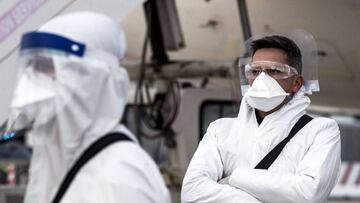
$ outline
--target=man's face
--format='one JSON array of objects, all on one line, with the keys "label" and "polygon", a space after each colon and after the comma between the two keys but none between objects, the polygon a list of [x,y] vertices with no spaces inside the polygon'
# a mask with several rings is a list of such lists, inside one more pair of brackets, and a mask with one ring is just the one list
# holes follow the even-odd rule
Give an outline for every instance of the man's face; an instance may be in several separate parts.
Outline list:
[{"label": "man's face", "polygon": [[[283,64],[288,64],[287,60],[287,56],[285,52],[283,50],[274,48],[263,48],[258,50],[257,50],[253,56],[252,61],[252,62],[261,61],[268,61],[277,62]],[[276,80],[283,89],[288,93],[296,93],[300,88],[302,86],[303,80],[302,76],[298,75],[295,75],[285,79],[276,79]],[[250,85],[252,85],[252,84],[255,79],[255,78],[249,81]]]}]

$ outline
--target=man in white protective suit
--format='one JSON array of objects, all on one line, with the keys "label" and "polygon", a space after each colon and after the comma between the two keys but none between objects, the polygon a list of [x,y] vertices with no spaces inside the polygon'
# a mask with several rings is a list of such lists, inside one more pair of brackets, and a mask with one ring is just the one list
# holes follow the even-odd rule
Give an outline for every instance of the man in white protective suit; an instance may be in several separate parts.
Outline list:
[{"label": "man in white protective suit", "polygon": [[[127,203],[166,203],[170,202],[169,192],[155,163],[139,145],[135,136],[123,125],[118,123],[122,117],[127,100],[127,94],[129,79],[126,70],[119,65],[119,60],[123,57],[125,50],[125,37],[123,32],[116,22],[104,15],[91,12],[78,12],[56,17],[43,25],[39,30],[23,34],[20,46],[20,72],[11,105],[7,129],[12,130],[27,128],[32,139],[33,151],[29,173],[29,181],[26,192],[25,203],[73,202],[80,203]],[[97,145],[103,148],[92,156],[84,152],[90,148],[94,151]],[[80,167],[76,164],[83,155],[89,159]],[[104,145],[109,139],[117,140],[104,147]],[[75,173],[68,175],[73,168]]]},{"label": "man in white protective suit", "polygon": [[[288,37],[280,35],[272,35],[249,40],[249,54],[250,60],[240,60],[242,86],[243,94],[238,117],[218,119],[210,124],[191,161],[183,181],[181,194],[182,202],[222,202],[227,203],[272,202],[276,203],[283,202],[306,202],[321,203],[326,201],[338,178],[340,166],[340,134],[337,123],[331,119],[318,117],[314,118],[306,115],[306,109],[310,103],[310,99],[305,95],[319,90],[318,82],[311,64],[308,60],[312,54],[316,54],[316,50],[312,50],[303,55],[296,43]],[[290,134],[294,137],[287,139]],[[304,42],[310,38],[304,38]]]}]

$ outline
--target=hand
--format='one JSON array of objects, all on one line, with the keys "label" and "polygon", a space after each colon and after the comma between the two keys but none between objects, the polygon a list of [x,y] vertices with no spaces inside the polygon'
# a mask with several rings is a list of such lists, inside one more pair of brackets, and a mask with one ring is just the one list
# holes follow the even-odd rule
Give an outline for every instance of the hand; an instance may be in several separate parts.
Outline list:
[{"label": "hand", "polygon": [[220,184],[229,184],[229,180],[230,176],[223,178],[217,182]]}]

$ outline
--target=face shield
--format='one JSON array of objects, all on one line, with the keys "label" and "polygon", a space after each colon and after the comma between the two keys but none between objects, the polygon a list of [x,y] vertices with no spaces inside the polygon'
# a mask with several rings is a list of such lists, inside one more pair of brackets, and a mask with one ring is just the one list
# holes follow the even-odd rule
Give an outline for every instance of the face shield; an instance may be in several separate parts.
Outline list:
[{"label": "face shield", "polygon": [[55,59],[60,58],[67,58],[74,55],[79,57],[83,56],[85,49],[85,45],[54,34],[39,32],[31,32],[23,35],[20,47],[20,52],[18,62],[18,71],[17,82],[9,109],[9,117],[7,123],[6,130],[3,134],[3,139],[13,137],[15,132],[24,129],[30,128],[36,125],[41,125],[45,123],[55,116],[54,98],[57,92],[57,83],[56,83],[58,71],[56,66]]},{"label": "face shield", "polygon": [[[293,67],[288,64],[283,64],[271,61],[260,61],[252,62],[251,44],[255,41],[265,37],[268,37],[274,35],[280,35],[278,34],[264,34],[258,35],[252,37],[245,42],[243,46],[241,55],[239,58],[239,69],[241,88],[242,95],[244,96],[250,86],[250,81],[254,80],[261,72],[264,72],[275,79],[285,79],[294,75],[299,74],[297,70]],[[304,90],[306,94],[311,94],[320,90],[319,86],[317,70],[317,48],[315,40],[311,34],[303,30],[295,30],[288,34],[279,34],[294,41],[299,48],[301,52],[302,58],[302,70],[301,74],[304,78]]]}]

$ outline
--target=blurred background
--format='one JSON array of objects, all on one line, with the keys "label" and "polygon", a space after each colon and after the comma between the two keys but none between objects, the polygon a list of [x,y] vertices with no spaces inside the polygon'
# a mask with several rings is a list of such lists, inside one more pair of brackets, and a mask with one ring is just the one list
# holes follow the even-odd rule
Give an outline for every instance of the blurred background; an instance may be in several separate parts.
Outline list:
[{"label": "blurred background", "polygon": [[[360,202],[360,32],[360,1],[356,0],[270,0],[147,0],[61,0],[0,0],[0,85],[1,89],[0,112],[0,125],[6,121],[10,101],[15,84],[17,51],[22,32],[36,30],[45,22],[57,15],[80,10],[91,10],[101,12],[117,20],[125,31],[127,42],[127,51],[124,59],[120,62],[128,71],[132,80],[128,100],[128,105],[122,121],[137,135],[142,145],[159,166],[172,194],[173,202],[180,202],[179,195],[182,179],[191,158],[209,123],[221,117],[237,116],[241,95],[238,68],[236,62],[241,53],[244,41],[253,35],[267,33],[287,33],[295,29],[304,29],[313,35],[317,44],[318,74],[321,90],[310,97],[312,101],[309,111],[310,115],[330,117],[336,120],[340,126],[342,143],[342,164],[339,182],[331,194],[329,202]],[[20,132],[18,138],[0,144],[0,203],[21,202],[27,180],[27,170],[31,153],[31,137],[23,137]]]}]

